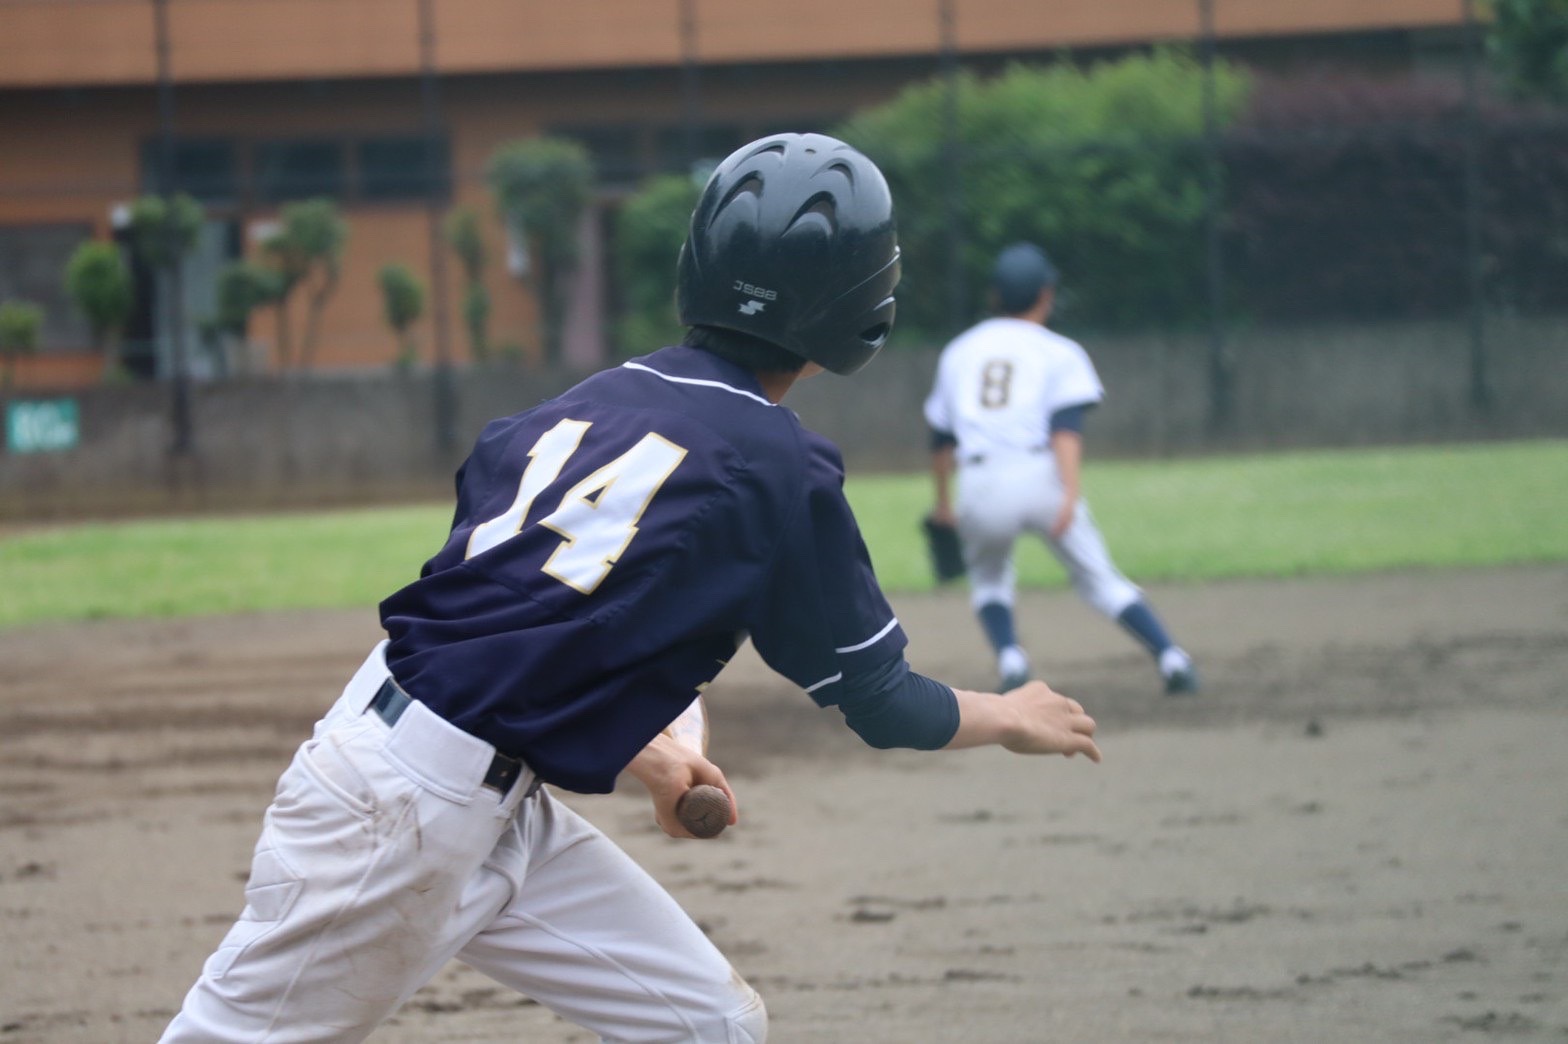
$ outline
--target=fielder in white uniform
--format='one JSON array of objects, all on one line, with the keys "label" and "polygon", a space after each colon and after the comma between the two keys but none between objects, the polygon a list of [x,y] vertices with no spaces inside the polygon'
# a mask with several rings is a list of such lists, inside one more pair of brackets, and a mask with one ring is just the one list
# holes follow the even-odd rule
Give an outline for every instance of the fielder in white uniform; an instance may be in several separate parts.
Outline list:
[{"label": "fielder in white uniform", "polygon": [[[1013,559],[1014,541],[1025,532],[1040,536],[1063,566],[1079,596],[1097,611],[1123,625],[1156,659],[1167,694],[1196,692],[1198,681],[1190,655],[1173,642],[1140,590],[1114,564],[1080,491],[1083,415],[1101,401],[1105,392],[1089,357],[1080,344],[1046,329],[1058,276],[1046,253],[1032,244],[1014,244],[999,255],[991,278],[998,314],[967,330],[945,347],[924,413],[933,433],[934,519],[957,526],[962,541],[974,609],[994,650],[1004,691],[1024,683],[1031,676],[1028,656],[1017,640],[1013,612],[1016,581]],[[956,505],[949,489],[956,469]]]}]

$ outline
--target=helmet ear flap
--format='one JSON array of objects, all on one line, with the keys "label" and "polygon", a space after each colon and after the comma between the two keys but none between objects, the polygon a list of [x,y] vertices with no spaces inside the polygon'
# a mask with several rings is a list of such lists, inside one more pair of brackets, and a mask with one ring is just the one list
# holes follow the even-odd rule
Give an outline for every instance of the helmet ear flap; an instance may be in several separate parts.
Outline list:
[{"label": "helmet ear flap", "polygon": [[851,375],[865,366],[885,344],[891,334],[896,316],[896,303],[892,293],[900,274],[900,265],[896,252],[893,260],[883,269],[858,286],[840,295],[833,304],[831,311],[824,314],[813,334],[824,357],[816,360],[826,368],[840,375]]},{"label": "helmet ear flap", "polygon": [[882,174],[867,157],[837,139],[815,134],[786,134],[760,139],[736,151],[715,169],[695,208],[678,263],[677,304],[682,324],[721,327],[756,337],[841,374],[856,371],[883,346],[894,322],[893,293],[900,269],[891,195]]}]

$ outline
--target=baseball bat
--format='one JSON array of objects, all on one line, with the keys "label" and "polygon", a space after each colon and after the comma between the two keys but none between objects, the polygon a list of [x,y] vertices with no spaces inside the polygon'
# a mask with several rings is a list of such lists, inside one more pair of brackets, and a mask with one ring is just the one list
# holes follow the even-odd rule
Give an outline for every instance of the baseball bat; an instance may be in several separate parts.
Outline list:
[{"label": "baseball bat", "polygon": [[[722,788],[706,784],[700,784],[689,789],[677,802],[676,815],[682,826],[697,838],[708,839],[718,836],[728,825],[732,812],[731,800]],[[666,730],[674,739],[701,754],[706,755],[708,740],[708,723],[703,699],[700,694],[671,724]]]}]

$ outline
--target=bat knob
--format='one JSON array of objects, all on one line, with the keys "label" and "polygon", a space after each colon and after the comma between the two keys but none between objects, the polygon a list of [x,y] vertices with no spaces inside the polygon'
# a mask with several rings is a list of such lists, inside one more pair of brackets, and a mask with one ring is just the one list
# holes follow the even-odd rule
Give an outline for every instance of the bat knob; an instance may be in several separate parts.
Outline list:
[{"label": "bat knob", "polygon": [[675,810],[677,818],[683,827],[697,838],[708,839],[718,836],[728,825],[733,810],[728,796],[724,790],[715,786],[702,784],[690,788],[679,800]]}]

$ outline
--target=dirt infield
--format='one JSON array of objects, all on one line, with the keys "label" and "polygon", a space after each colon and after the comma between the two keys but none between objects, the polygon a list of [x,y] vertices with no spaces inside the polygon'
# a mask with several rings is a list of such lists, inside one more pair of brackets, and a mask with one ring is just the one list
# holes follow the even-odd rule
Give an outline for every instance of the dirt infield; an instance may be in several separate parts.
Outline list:
[{"label": "dirt infield", "polygon": [[[611,796],[566,799],[612,834],[672,890],[769,1001],[775,1042],[1314,1041],[1568,1040],[1568,567],[1154,589],[1154,599],[1199,660],[1208,689],[1196,700],[1159,697],[1152,668],[1123,635],[1061,592],[1026,596],[1021,631],[1055,686],[1081,699],[1100,722],[1105,764],[1014,757],[992,750],[940,755],[872,751],[745,654],[711,688],[715,758],[732,774],[743,820],[715,842],[675,842],[657,833],[635,782]],[[0,1042],[154,1040],[236,912],[261,813],[292,750],[379,634],[368,610],[0,631]],[[372,1039],[386,1041],[590,1041],[588,1034],[453,964]],[[961,592],[898,600],[916,667],[962,684],[990,686],[989,663]]]}]

